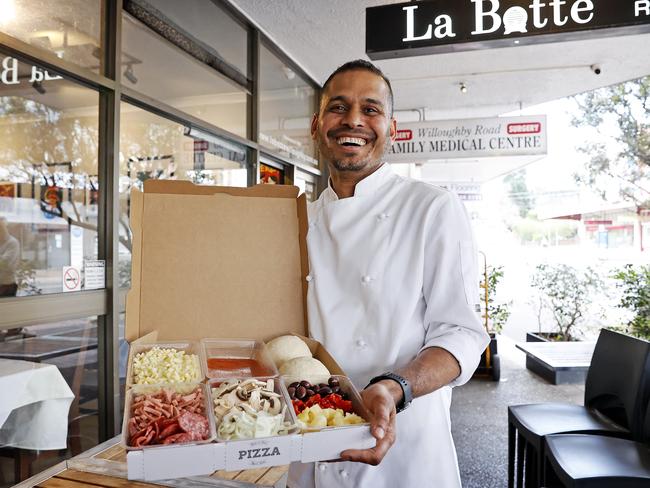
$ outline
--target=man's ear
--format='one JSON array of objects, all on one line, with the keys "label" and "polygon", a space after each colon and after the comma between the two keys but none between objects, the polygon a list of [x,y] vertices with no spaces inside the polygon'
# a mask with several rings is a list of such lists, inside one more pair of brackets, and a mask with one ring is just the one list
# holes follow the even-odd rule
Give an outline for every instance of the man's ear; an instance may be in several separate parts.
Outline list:
[{"label": "man's ear", "polygon": [[397,135],[397,123],[395,118],[391,118],[389,132],[390,130],[390,136],[391,144],[394,143]]},{"label": "man's ear", "polygon": [[316,140],[318,125],[318,113],[314,113],[312,116],[310,129],[311,135],[312,140]]}]

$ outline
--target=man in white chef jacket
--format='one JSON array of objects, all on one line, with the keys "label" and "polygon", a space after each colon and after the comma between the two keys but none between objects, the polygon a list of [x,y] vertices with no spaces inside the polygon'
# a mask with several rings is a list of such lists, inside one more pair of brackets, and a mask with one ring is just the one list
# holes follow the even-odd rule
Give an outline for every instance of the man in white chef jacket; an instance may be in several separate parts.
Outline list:
[{"label": "man in white chef jacket", "polygon": [[373,449],[344,451],[341,456],[346,462],[291,465],[289,486],[396,488],[403,487],[455,488],[461,485],[450,427],[451,387],[469,381],[489,340],[474,309],[478,299],[478,273],[470,223],[461,202],[447,190],[395,175],[382,158],[396,136],[392,90],[386,77],[374,65],[361,60],[348,63],[334,71],[323,87],[318,114],[313,117],[311,131],[321,157],[330,169],[329,186],[309,208],[308,246],[310,261],[308,304],[310,334],[325,345],[360,390],[365,403],[372,415],[371,432],[377,441]]}]

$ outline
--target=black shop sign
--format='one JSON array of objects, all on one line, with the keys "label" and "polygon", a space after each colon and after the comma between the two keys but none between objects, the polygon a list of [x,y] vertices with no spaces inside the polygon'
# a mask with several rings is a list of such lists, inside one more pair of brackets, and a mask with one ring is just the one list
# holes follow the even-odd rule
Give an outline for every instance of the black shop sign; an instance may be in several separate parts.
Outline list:
[{"label": "black shop sign", "polygon": [[412,2],[366,8],[366,52],[372,60],[489,48],[563,41],[597,37],[626,35],[650,32],[650,0],[437,0]]}]

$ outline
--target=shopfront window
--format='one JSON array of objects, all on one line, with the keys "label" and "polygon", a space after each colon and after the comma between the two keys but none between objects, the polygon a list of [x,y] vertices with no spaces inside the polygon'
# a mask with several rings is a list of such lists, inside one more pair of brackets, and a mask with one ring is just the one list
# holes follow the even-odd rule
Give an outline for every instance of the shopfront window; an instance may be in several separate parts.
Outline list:
[{"label": "shopfront window", "polygon": [[39,82],[30,82],[32,73],[44,71],[38,67],[11,57],[1,56],[2,64],[14,68],[16,83],[0,85],[0,296],[20,296],[104,288],[102,262],[98,262],[97,223],[99,190],[98,177],[98,93],[50,73]]},{"label": "shopfront window", "polygon": [[162,38],[146,26],[128,14],[123,15],[122,60],[122,83],[126,86],[189,114],[242,137],[246,137],[246,92],[239,86],[223,77],[213,68],[201,62]]},{"label": "shopfront window", "polygon": [[301,193],[305,193],[308,202],[313,202],[318,198],[317,191],[316,177],[313,174],[297,169],[296,168],[294,178],[294,184],[299,187]]},{"label": "shopfront window", "polygon": [[187,127],[150,113],[127,103],[121,103],[120,135],[120,258],[119,263],[120,287],[130,287],[130,271],[131,237],[129,226],[130,191],[134,188],[142,190],[144,181],[151,179],[188,180],[196,184],[247,187],[249,154],[246,148],[238,144],[196,129]]},{"label": "shopfront window", "polygon": [[1,0],[0,5],[0,31],[32,45],[54,53],[59,57],[98,73],[102,55],[100,39],[101,25],[101,0]]},{"label": "shopfront window", "polygon": [[21,389],[21,393],[2,392],[0,403],[3,412],[11,412],[0,428],[0,446],[10,446],[20,448],[13,460],[0,457],[0,483],[12,481],[16,483],[65,459],[78,454],[98,444],[99,439],[98,422],[98,361],[97,346],[98,316],[37,325],[0,331],[0,376],[10,374],[12,379],[7,382]]},{"label": "shopfront window", "polygon": [[264,46],[260,48],[260,100],[259,104],[260,124],[259,140],[261,144],[289,159],[316,166],[315,152],[310,133],[310,123],[311,117],[315,110],[316,92],[314,88]]},{"label": "shopfront window", "polygon": [[185,0],[181,2],[174,0],[138,0],[137,4],[170,25],[183,36],[196,41],[208,54],[212,54],[235,68],[242,74],[247,74],[247,31],[245,27],[233,19],[215,3],[202,0]]}]

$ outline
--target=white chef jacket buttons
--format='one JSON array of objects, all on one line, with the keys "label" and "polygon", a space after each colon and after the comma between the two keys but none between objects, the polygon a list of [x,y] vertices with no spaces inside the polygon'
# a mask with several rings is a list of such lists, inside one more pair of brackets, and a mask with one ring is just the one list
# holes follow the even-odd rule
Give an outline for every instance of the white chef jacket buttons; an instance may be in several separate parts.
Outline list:
[{"label": "white chef jacket buttons", "polygon": [[327,466],[325,465],[327,464],[320,464],[319,463],[318,468],[321,472],[324,472],[325,471]]},{"label": "white chef jacket buttons", "polygon": [[367,345],[367,343],[362,339],[358,339],[356,342],[356,346],[361,349],[366,347]]},{"label": "white chef jacket buttons", "polygon": [[348,477],[348,472],[345,470],[340,470],[339,474],[340,474],[341,477],[345,479],[346,478]]},{"label": "white chef jacket buttons", "polygon": [[307,282],[311,282],[314,279],[312,275],[310,274],[305,277],[305,279]]},{"label": "white chef jacket buttons", "polygon": [[367,284],[371,282],[372,280],[371,276],[365,275],[361,278],[362,283]]},{"label": "white chef jacket buttons", "polygon": [[377,215],[377,219],[380,221],[387,219],[390,215],[389,214],[384,212],[385,213],[379,213],[381,214]]}]

